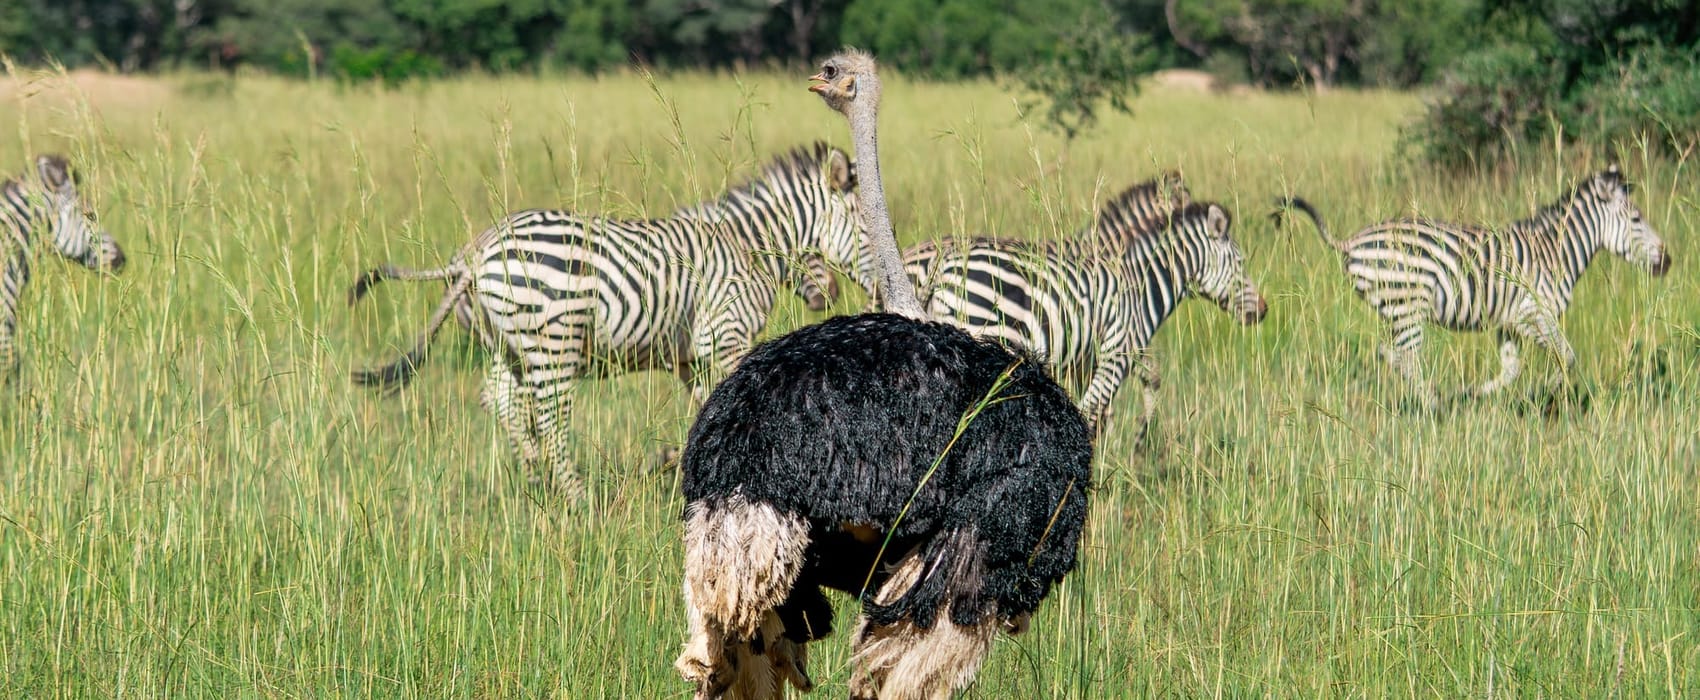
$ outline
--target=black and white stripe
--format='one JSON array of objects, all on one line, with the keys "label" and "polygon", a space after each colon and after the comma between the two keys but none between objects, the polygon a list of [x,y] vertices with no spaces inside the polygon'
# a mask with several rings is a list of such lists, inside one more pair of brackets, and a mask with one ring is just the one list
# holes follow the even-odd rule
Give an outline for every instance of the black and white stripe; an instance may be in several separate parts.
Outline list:
[{"label": "black and white stripe", "polygon": [[44,154],[35,160],[40,183],[39,188],[23,180],[8,179],[0,183],[0,224],[4,229],[0,241],[0,311],[0,370],[8,382],[16,373],[18,358],[15,338],[20,299],[29,279],[33,239],[39,231],[51,234],[54,251],[93,270],[115,273],[125,265],[125,256],[113,237],[99,227],[80,201],[75,174],[62,156]]},{"label": "black and white stripe", "polygon": [[[810,311],[822,311],[836,301],[839,295],[839,286],[833,271],[819,253],[811,253],[803,255],[792,271],[800,278],[794,281],[793,291]],[[350,294],[351,304],[368,294],[372,286],[387,280],[416,281],[449,281],[454,277],[452,265],[458,264],[458,256],[449,267],[430,269],[406,268],[385,263],[369,270],[360,277]],[[470,294],[457,299],[452,311],[456,322],[463,330],[474,331],[475,313]]]},{"label": "black and white stripe", "polygon": [[[1105,202],[1100,208],[1092,225],[1074,235],[1048,244],[1058,254],[1087,257],[1117,257],[1130,241],[1155,227],[1163,225],[1171,213],[1193,201],[1181,175],[1174,171],[1165,171],[1156,177],[1130,186]],[[942,253],[956,252],[961,239],[924,240],[903,250],[903,263],[922,298],[930,295],[928,288],[937,277],[936,267]],[[876,311],[881,307],[875,294],[869,301],[867,311]],[[806,284],[799,292],[807,299],[815,292]],[[984,239],[966,239],[971,244]]]},{"label": "black and white stripe", "polygon": [[[759,177],[716,200],[655,220],[615,220],[542,209],[517,212],[482,233],[443,269],[416,272],[412,279],[444,279],[450,286],[415,349],[388,367],[354,373],[359,384],[398,387],[412,376],[434,332],[462,299],[472,300],[473,327],[494,356],[482,397],[507,431],[514,448],[528,465],[543,463],[564,489],[577,484],[566,455],[572,390],[577,379],[648,369],[673,371],[688,384],[699,403],[714,380],[736,367],[766,324],[780,284],[796,284],[798,262],[811,253],[836,266],[855,271],[864,285],[868,266],[858,223],[852,166],[845,154],[820,143],[779,156]],[[350,298],[357,299],[376,278],[369,272],[357,282]]]},{"label": "black and white stripe", "polygon": [[1154,414],[1159,374],[1147,351],[1155,332],[1187,295],[1198,293],[1248,324],[1262,320],[1267,305],[1245,272],[1243,255],[1229,235],[1230,215],[1217,204],[1190,202],[1157,219],[1165,205],[1145,183],[1103,205],[1092,229],[1068,241],[1040,244],[985,239],[938,246],[931,256],[911,256],[907,272],[915,279],[930,313],[981,337],[993,338],[1029,349],[1054,367],[1059,380],[1078,397],[1080,409],[1099,432],[1111,414],[1112,401],[1131,369],[1145,388],[1140,424],[1142,433]]},{"label": "black and white stripe", "polygon": [[1630,198],[1631,188],[1615,165],[1594,175],[1564,197],[1529,218],[1499,229],[1420,219],[1405,219],[1374,224],[1343,241],[1332,240],[1315,208],[1299,198],[1280,200],[1281,208],[1297,208],[1311,217],[1325,241],[1344,255],[1345,269],[1358,293],[1384,318],[1391,336],[1380,348],[1383,358],[1417,388],[1431,408],[1440,398],[1424,379],[1418,356],[1427,323],[1462,332],[1497,329],[1502,365],[1500,375],[1472,390],[1477,394],[1489,394],[1508,385],[1520,372],[1518,338],[1530,339],[1551,352],[1561,365],[1553,381],[1560,384],[1577,358],[1561,330],[1560,319],[1571,302],[1575,286],[1598,250],[1610,251],[1658,276],[1670,268],[1672,257]]}]

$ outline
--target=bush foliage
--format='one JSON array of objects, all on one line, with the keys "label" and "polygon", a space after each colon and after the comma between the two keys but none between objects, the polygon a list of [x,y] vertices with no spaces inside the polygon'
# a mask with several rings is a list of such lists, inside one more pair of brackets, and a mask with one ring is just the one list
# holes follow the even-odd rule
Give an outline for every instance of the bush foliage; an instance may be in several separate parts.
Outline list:
[{"label": "bush foliage", "polygon": [[1566,0],[1539,3],[1508,0],[1488,8],[1482,22],[1501,29],[1496,43],[1462,56],[1445,73],[1426,112],[1405,130],[1404,141],[1414,154],[1430,162],[1451,166],[1493,163],[1526,144],[1543,140],[1570,139],[1603,148],[1646,148],[1674,154],[1687,154],[1700,138],[1700,64],[1695,59],[1700,3],[1671,0],[1627,0],[1612,3]]}]

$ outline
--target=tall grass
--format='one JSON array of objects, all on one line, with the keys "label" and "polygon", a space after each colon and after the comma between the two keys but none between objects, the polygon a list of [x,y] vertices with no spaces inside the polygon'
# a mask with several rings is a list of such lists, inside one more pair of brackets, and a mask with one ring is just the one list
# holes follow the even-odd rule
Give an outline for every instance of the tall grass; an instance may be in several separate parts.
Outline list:
[{"label": "tall grass", "polygon": [[[1,97],[0,162],[19,173],[31,152],[65,151],[84,173],[84,192],[131,257],[123,275],[105,280],[43,253],[20,320],[23,378],[0,406],[0,696],[685,697],[670,664],[685,637],[679,588],[677,474],[652,468],[656,451],[682,441],[691,413],[684,387],[659,373],[588,382],[579,389],[575,452],[592,492],[579,506],[529,494],[511,470],[498,429],[477,407],[481,354],[451,331],[412,388],[385,399],[350,386],[348,370],[386,359],[410,342],[442,288],[391,284],[357,309],[344,307],[345,284],[374,263],[436,264],[505,210],[544,204],[625,216],[656,215],[714,194],[778,151],[814,138],[847,145],[843,127],[793,75],[454,80],[387,92],[265,79],[195,76],[90,85],[65,76],[17,76]],[[1155,343],[1165,380],[1156,434],[1145,448],[1116,428],[1103,440],[1081,566],[1044,606],[1028,635],[1000,641],[969,697],[1691,697],[1700,692],[1700,437],[1700,290],[1692,263],[1700,188],[1689,164],[1636,156],[1626,163],[1642,206],[1679,261],[1662,281],[1611,258],[1596,263],[1565,322],[1591,401],[1547,416],[1536,389],[1551,362],[1529,347],[1527,376],[1503,397],[1460,404],[1438,418],[1408,412],[1405,391],[1374,354],[1382,330],[1345,281],[1338,260],[1305,226],[1276,231],[1263,217],[1273,196],[1297,191],[1320,205],[1337,231],[1410,212],[1484,222],[1523,216],[1605,161],[1563,148],[1524,155],[1522,168],[1460,180],[1391,159],[1398,124],[1419,106],[1416,96],[1391,93],[1220,96],[1153,91],[1069,148],[1026,124],[998,86],[921,84],[888,79],[883,166],[901,239],[977,231],[1046,238],[1081,226],[1098,200],[1165,167],[1181,167],[1197,196],[1224,202],[1272,309],[1264,325],[1244,329],[1208,304],[1186,304]],[[1480,380],[1497,369],[1490,340],[1435,332],[1424,360],[1443,388]],[[812,666],[823,698],[844,693],[848,644],[842,633],[818,646]],[[785,300],[775,333],[820,318]],[[1126,391],[1117,414],[1135,416],[1138,392]]]}]

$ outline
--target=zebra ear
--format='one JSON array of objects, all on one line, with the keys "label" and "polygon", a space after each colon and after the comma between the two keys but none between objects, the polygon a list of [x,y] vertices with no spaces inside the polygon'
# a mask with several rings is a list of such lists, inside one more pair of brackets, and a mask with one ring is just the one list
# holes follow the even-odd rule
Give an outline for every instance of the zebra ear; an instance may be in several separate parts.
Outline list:
[{"label": "zebra ear", "polygon": [[1207,213],[1207,222],[1211,230],[1216,236],[1225,238],[1231,225],[1231,217],[1227,211],[1217,204],[1210,204]]},{"label": "zebra ear", "polygon": [[37,158],[37,168],[39,177],[47,190],[61,196],[74,197],[76,193],[76,181],[68,163],[63,157],[56,155],[42,155]]},{"label": "zebra ear", "polygon": [[842,192],[848,192],[855,188],[856,184],[854,169],[854,165],[843,152],[834,149],[829,155],[826,171],[829,183],[834,190]]}]

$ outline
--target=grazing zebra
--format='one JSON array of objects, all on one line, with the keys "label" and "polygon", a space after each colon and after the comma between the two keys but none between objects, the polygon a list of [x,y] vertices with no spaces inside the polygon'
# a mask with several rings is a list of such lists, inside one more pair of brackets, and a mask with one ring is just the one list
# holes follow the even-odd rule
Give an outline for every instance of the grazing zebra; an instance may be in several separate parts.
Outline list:
[{"label": "grazing zebra", "polygon": [[1389,221],[1366,227],[1344,241],[1333,240],[1313,206],[1297,197],[1279,200],[1277,214],[1290,207],[1307,213],[1328,245],[1343,253],[1346,271],[1358,292],[1385,320],[1391,337],[1379,350],[1386,361],[1417,389],[1427,408],[1438,408],[1440,396],[1425,382],[1418,355],[1426,324],[1433,323],[1452,330],[1477,331],[1493,326],[1497,331],[1502,365],[1500,375],[1468,392],[1484,396],[1507,386],[1520,374],[1519,338],[1529,339],[1550,351],[1560,364],[1551,383],[1560,387],[1577,359],[1559,324],[1579,279],[1598,250],[1608,250],[1660,277],[1670,268],[1672,256],[1629,198],[1632,188],[1614,164],[1531,217],[1498,230],[1415,218]]},{"label": "grazing zebra", "polygon": [[[579,484],[566,451],[572,391],[577,379],[648,369],[677,372],[700,404],[713,380],[736,367],[767,323],[778,281],[794,279],[791,263],[810,253],[856,274],[860,284],[871,285],[859,225],[852,165],[844,153],[821,143],[795,149],[769,163],[758,178],[714,200],[657,220],[619,220],[581,216],[558,210],[518,211],[480,234],[442,269],[418,272],[406,278],[447,280],[449,287],[416,347],[388,366],[353,373],[357,384],[397,388],[409,380],[424,357],[431,337],[458,303],[470,298],[473,329],[493,355],[480,400],[494,414],[529,473],[571,493]],[[358,299],[376,278],[400,276],[369,271],[357,280],[350,299]]]},{"label": "grazing zebra", "polygon": [[94,270],[115,274],[125,265],[125,256],[115,239],[100,227],[81,203],[77,190],[77,178],[65,159],[57,155],[41,155],[35,161],[41,183],[39,190],[22,180],[7,179],[0,183],[0,219],[5,235],[0,237],[0,260],[4,266],[0,274],[0,373],[9,384],[17,373],[18,361],[15,338],[19,299],[29,279],[32,235],[37,229],[51,231],[54,248],[59,254]]},{"label": "grazing zebra", "polygon": [[[1095,432],[1102,433],[1115,396],[1131,369],[1144,387],[1140,436],[1153,418],[1160,375],[1147,350],[1160,325],[1189,293],[1198,293],[1248,325],[1262,321],[1268,305],[1245,273],[1243,254],[1228,234],[1232,219],[1222,206],[1191,201],[1151,224],[1161,205],[1148,188],[1136,187],[1103,205],[1090,235],[1046,245],[984,239],[949,246],[925,263],[906,266],[930,313],[981,337],[993,338],[1029,349],[1054,367],[1060,381],[1078,397],[1079,405]],[[1116,249],[1093,249],[1094,241],[1115,241]]]}]

